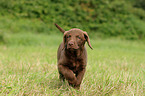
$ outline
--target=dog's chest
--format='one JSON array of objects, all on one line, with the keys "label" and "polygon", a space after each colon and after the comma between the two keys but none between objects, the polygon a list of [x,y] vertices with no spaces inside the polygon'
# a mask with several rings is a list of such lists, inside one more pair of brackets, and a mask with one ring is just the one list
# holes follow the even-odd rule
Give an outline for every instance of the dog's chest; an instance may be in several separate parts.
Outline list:
[{"label": "dog's chest", "polygon": [[73,68],[78,68],[80,66],[79,62],[73,62],[72,65]]},{"label": "dog's chest", "polygon": [[82,63],[81,62],[83,61],[79,60],[75,60],[77,61],[70,62],[69,67],[73,72],[76,72],[81,69]]}]

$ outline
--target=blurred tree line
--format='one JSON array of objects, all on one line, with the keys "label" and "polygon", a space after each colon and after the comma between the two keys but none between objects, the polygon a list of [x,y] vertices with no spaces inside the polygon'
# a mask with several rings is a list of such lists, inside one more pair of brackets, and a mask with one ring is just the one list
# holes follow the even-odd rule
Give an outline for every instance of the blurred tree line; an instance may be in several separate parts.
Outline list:
[{"label": "blurred tree line", "polygon": [[5,15],[13,16],[17,18],[27,18],[32,19],[36,18],[44,22],[48,25],[51,30],[54,30],[54,27],[52,27],[54,23],[58,23],[59,25],[65,27],[63,28],[67,30],[71,28],[76,27],[91,33],[94,33],[98,34],[103,37],[124,37],[128,39],[140,39],[145,38],[145,4],[144,0],[0,0],[0,15],[4,16]]},{"label": "blurred tree line", "polygon": [[134,0],[134,6],[140,8],[144,9],[145,11],[145,0]]}]

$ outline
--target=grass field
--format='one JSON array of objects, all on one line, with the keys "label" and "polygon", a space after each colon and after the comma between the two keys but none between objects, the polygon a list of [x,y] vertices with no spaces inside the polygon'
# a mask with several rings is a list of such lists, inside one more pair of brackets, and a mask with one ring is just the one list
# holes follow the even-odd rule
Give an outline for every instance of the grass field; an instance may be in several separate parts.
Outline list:
[{"label": "grass field", "polygon": [[88,46],[87,48],[88,54],[88,61],[87,70],[84,77],[80,90],[76,90],[69,86],[67,82],[63,83],[59,81],[58,76],[56,55],[57,49],[62,40],[62,35],[51,35],[31,34],[25,35],[27,34],[6,34],[4,39],[7,39],[6,44],[0,45],[0,96],[9,95],[28,95],[32,96],[33,95],[62,96],[94,96],[100,95],[127,96],[144,96],[145,94],[145,42],[141,41],[131,41],[115,39],[106,39],[104,40],[95,38],[91,38],[91,42],[94,49],[95,50],[91,50]]}]

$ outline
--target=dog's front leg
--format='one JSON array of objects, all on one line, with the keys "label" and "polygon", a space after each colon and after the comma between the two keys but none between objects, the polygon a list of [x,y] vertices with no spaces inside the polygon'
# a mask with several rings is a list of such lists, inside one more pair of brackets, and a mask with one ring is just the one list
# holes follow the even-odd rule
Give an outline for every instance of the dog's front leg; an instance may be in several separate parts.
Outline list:
[{"label": "dog's front leg", "polygon": [[78,74],[77,72],[77,81],[75,87],[75,88],[79,89],[81,83],[85,72],[85,68],[80,71],[79,72]]},{"label": "dog's front leg", "polygon": [[65,78],[66,79],[67,79],[70,85],[75,86],[77,82],[77,79],[74,74],[72,70],[71,70],[66,66],[64,66],[60,64],[58,66],[59,73],[60,71],[61,75],[62,73]]}]

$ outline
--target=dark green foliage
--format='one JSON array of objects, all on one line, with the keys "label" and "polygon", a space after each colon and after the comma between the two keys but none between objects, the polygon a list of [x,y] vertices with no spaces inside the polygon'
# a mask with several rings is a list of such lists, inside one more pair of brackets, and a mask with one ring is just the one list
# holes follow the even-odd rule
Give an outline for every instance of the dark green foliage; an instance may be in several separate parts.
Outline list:
[{"label": "dark green foliage", "polygon": [[4,37],[2,33],[0,33],[0,44],[3,43],[4,43]]},{"label": "dark green foliage", "polygon": [[[42,21],[48,25],[48,31],[51,30],[57,30],[55,29],[54,28],[54,23],[58,23],[61,27],[62,25],[65,30],[69,30],[71,28],[76,27],[84,30],[91,33],[95,33],[100,34],[100,36],[106,37],[110,37],[111,36],[124,38],[131,39],[139,39],[144,38],[145,34],[145,27],[144,29],[145,21],[145,12],[142,8],[144,7],[137,8],[139,7],[135,7],[134,3],[131,3],[131,0],[75,0],[77,1],[71,0],[8,0],[10,1],[5,0],[1,0],[0,3],[0,10],[1,10],[0,14],[3,15],[11,15],[20,18],[38,19]],[[46,30],[40,29],[40,32],[45,32],[46,34]],[[141,0],[139,1],[142,2]]]},{"label": "dark green foliage", "polygon": [[134,4],[135,7],[142,8],[145,10],[145,0],[133,0],[135,1]]}]

